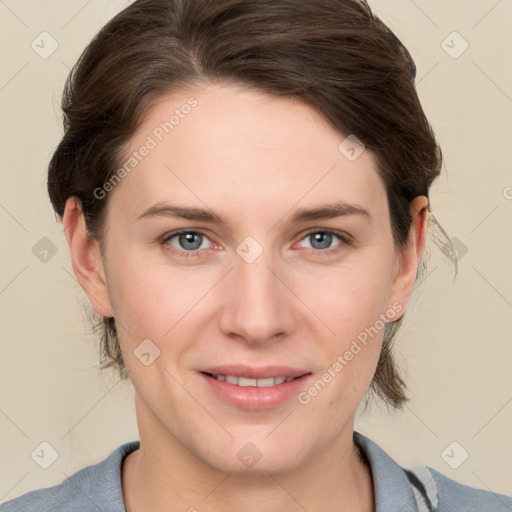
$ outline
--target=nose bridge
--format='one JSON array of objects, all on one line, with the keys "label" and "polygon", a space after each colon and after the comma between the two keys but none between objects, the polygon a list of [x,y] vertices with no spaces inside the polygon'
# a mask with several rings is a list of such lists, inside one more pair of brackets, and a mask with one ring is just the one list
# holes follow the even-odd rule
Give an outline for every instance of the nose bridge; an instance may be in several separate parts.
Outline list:
[{"label": "nose bridge", "polygon": [[279,269],[281,266],[271,247],[264,247],[251,237],[247,237],[236,249],[237,254],[234,261],[234,266],[229,284],[228,300],[223,302],[225,308],[222,314],[222,321],[221,328],[229,335],[239,335],[249,342],[254,343],[262,343],[279,334],[289,333],[293,327],[294,318],[293,311],[293,298],[291,293],[281,280]]}]

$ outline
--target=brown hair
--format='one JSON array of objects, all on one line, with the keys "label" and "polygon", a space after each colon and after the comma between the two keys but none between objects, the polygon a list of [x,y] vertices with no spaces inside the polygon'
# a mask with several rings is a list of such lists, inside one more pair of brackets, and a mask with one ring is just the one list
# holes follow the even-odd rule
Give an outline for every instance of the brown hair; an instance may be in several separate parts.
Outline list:
[{"label": "brown hair", "polygon": [[[63,93],[64,135],[49,164],[48,192],[55,211],[62,219],[66,200],[75,195],[81,201],[87,228],[92,238],[103,241],[107,200],[98,199],[93,191],[103,186],[120,166],[124,150],[151,107],[164,95],[197,85],[218,82],[239,83],[273,96],[297,98],[317,111],[341,134],[354,134],[376,155],[380,174],[386,188],[395,247],[401,248],[407,240],[412,221],[408,204],[418,195],[428,196],[429,186],[441,172],[442,154],[423,111],[415,87],[415,65],[407,50],[385,24],[373,14],[366,2],[355,0],[136,0],[107,23],[91,41],[68,76]],[[403,316],[386,325],[382,350],[368,396],[375,392],[390,406],[399,408],[406,402],[405,385],[396,368],[391,348],[394,337],[403,320]],[[128,377],[122,357],[114,319],[100,317],[91,311],[101,338],[101,367],[115,366],[123,379]],[[440,248],[457,264],[454,250],[446,233],[431,214],[428,228],[436,227]],[[418,273],[423,274],[425,264],[422,256]]]}]

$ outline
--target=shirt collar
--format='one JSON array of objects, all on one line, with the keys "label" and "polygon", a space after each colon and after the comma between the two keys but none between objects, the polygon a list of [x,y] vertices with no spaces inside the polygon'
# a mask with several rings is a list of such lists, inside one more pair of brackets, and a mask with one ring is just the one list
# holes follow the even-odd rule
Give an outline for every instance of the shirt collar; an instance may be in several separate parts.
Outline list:
[{"label": "shirt collar", "polygon": [[375,512],[385,512],[392,510],[395,512],[418,512],[417,502],[413,491],[406,475],[402,468],[381,448],[377,444],[355,430],[354,435],[354,441],[367,459],[369,464],[372,475],[375,499]]}]

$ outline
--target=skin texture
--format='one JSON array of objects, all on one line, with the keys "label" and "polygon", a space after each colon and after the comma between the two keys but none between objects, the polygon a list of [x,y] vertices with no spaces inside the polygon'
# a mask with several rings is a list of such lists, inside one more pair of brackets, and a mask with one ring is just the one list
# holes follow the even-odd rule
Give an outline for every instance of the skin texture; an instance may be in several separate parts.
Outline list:
[{"label": "skin texture", "polygon": [[[198,103],[105,198],[109,205],[103,254],[98,242],[87,237],[79,202],[71,197],[66,204],[64,224],[75,274],[97,313],[116,318],[123,354],[133,385],[141,448],[126,459],[123,468],[123,490],[127,510],[267,511],[375,510],[371,474],[359,459],[352,438],[355,413],[372,380],[380,352],[383,329],[307,404],[301,404],[295,397],[278,406],[252,411],[228,404],[209,390],[198,370],[216,364],[245,364],[251,366],[286,365],[312,372],[310,387],[351,345],[358,335],[398,303],[400,310],[392,320],[402,315],[412,290],[425,237],[428,199],[420,195],[411,205],[413,222],[408,245],[398,253],[393,244],[386,193],[373,155],[368,149],[352,162],[337,147],[345,139],[309,107],[293,99],[275,98],[231,83],[191,89],[165,97],[148,113],[126,153],[141,147],[155,128],[193,95]],[[353,215],[292,225],[288,222],[296,210],[344,200],[366,208],[371,216]],[[137,219],[146,209],[160,202],[212,210],[226,219],[226,225],[167,217]],[[264,251],[251,264],[238,255],[237,246],[250,235]],[[180,228],[204,234],[195,255],[184,257],[192,246],[178,237],[163,240]],[[160,356],[146,367],[133,352],[147,338],[160,349]],[[248,441],[254,444],[263,456],[251,469],[243,466],[236,454]],[[332,242],[321,245],[307,232],[313,228],[318,231],[337,230],[353,237],[350,245],[333,235]],[[340,249],[330,256],[320,252],[334,248]],[[173,255],[166,246],[179,252]]]}]

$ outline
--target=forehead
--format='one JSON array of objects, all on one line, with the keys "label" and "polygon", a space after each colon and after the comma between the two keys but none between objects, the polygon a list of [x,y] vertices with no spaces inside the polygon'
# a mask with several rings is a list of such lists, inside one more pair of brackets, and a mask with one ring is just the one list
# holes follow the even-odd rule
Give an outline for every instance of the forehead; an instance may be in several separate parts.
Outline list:
[{"label": "forehead", "polygon": [[225,211],[231,206],[234,215],[284,212],[295,205],[302,207],[313,204],[342,201],[358,204],[379,214],[376,209],[385,207],[385,190],[377,171],[376,160],[370,150],[363,151],[355,160],[347,158],[344,142],[348,134],[342,134],[332,128],[314,109],[295,99],[274,97],[251,89],[229,85],[211,85],[205,88],[190,89],[161,98],[148,113],[132,140],[121,164],[129,171],[117,186],[112,198],[118,207],[129,208],[133,218],[153,204],[165,202]]}]

